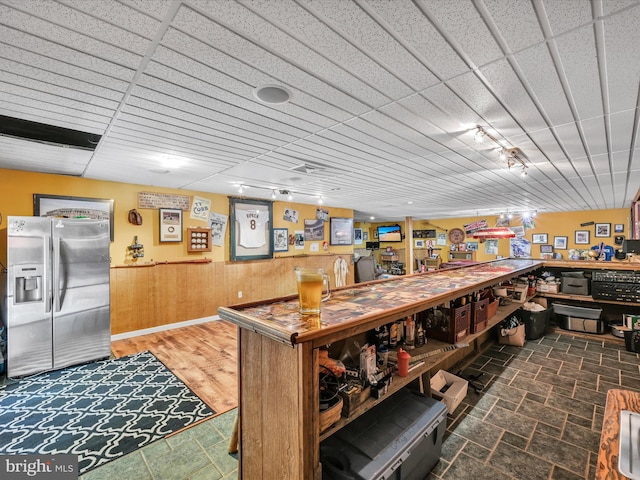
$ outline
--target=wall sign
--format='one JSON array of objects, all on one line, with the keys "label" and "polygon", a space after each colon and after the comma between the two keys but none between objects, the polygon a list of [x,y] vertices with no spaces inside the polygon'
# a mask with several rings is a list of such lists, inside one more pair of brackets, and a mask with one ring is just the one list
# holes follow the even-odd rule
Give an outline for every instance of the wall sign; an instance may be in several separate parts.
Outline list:
[{"label": "wall sign", "polygon": [[168,208],[179,209],[185,211],[190,211],[190,197],[185,195],[166,194],[149,192],[138,192],[138,208],[156,209],[163,208]]}]

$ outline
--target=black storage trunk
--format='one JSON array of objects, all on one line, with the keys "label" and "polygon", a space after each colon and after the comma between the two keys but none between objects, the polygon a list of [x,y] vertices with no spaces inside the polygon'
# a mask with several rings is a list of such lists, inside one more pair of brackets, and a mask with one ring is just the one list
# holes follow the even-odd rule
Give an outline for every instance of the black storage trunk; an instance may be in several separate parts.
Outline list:
[{"label": "black storage trunk", "polygon": [[322,442],[320,448],[320,454],[324,480],[424,480],[440,458],[442,442],[446,427],[447,409],[443,403],[403,388]]}]

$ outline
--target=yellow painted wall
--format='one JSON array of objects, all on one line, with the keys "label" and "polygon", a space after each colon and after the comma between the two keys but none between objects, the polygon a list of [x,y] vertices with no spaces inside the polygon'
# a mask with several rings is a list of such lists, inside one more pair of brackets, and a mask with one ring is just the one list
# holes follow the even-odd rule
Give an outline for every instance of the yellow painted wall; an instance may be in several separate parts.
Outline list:
[{"label": "yellow painted wall", "polygon": [[[317,206],[305,204],[297,204],[289,202],[275,202],[273,206],[274,228],[288,228],[288,235],[293,235],[297,231],[304,231],[304,220],[315,220]],[[274,258],[287,257],[306,254],[324,254],[328,253],[337,254],[351,254],[353,250],[353,246],[342,246],[330,245],[330,221],[326,221],[324,231],[324,242],[326,242],[326,249],[324,248],[323,241],[305,241],[304,249],[296,249],[294,245],[289,245],[289,250],[286,252],[274,252]],[[323,206],[322,209],[328,211],[329,217],[338,217],[353,218],[353,210]],[[298,210],[297,223],[284,220],[285,209],[294,210]],[[313,243],[318,247],[317,253],[311,250]]]},{"label": "yellow painted wall", "polygon": [[[187,243],[160,243],[159,238],[159,215],[156,209],[138,209],[138,192],[149,192],[182,195],[197,196],[212,200],[211,211],[229,216],[229,201],[226,195],[166,188],[92,180],[68,176],[43,174],[12,170],[0,169],[0,213],[4,217],[0,229],[6,229],[7,216],[33,216],[33,194],[43,194],[114,199],[114,241],[111,245],[112,265],[185,260],[207,258],[216,261],[229,261],[229,225],[224,246],[212,246],[212,252],[187,253]],[[285,228],[304,230],[304,219],[315,218],[315,206],[285,202],[273,202],[274,228]],[[140,259],[132,259],[127,248],[134,240],[134,236],[138,236],[138,242],[144,245],[144,257]],[[190,218],[189,212],[183,212],[183,238],[186,239],[186,227],[207,227],[207,222]],[[284,208],[294,208],[299,211],[298,224],[283,221]],[[133,208],[137,208],[143,218],[143,224],[138,226],[128,223],[128,211]],[[304,250],[294,250],[291,245],[289,252],[275,253],[275,257],[305,254],[313,254],[310,250],[310,242],[306,242]],[[329,211],[329,216],[352,217],[354,212],[349,209],[336,209],[329,207],[323,207]],[[341,254],[351,253],[352,247],[336,247],[330,246],[328,252]],[[6,265],[6,240],[0,240],[0,261]],[[328,221],[325,228],[325,237],[328,241]],[[328,253],[320,246],[318,254]]]},{"label": "yellow painted wall", "polygon": [[[567,250],[553,250],[562,254],[563,258],[567,260],[569,249],[588,249],[602,241],[607,245],[614,246],[613,235],[620,234],[631,239],[631,220],[630,209],[606,209],[571,212],[539,213],[533,218],[534,228],[526,229],[524,238],[532,242],[534,234],[547,234],[549,244],[553,245],[555,236],[567,236]],[[443,233],[454,228],[460,228],[464,230],[464,225],[480,220],[486,219],[489,227],[495,226],[498,220],[497,216],[483,217],[447,218],[428,220],[412,220],[413,230],[422,230],[435,229],[437,233]],[[498,255],[485,254],[484,243],[479,243],[476,257],[477,261],[495,260],[497,256],[507,257],[511,255],[509,239],[499,239],[498,244]],[[589,222],[611,224],[611,234],[608,238],[595,237],[595,225],[583,226],[580,224]],[[374,240],[373,233],[378,225],[388,225],[396,222],[383,222],[379,223],[359,223],[355,225],[367,232],[370,241]],[[588,231],[590,242],[586,245],[576,245],[575,232],[579,230]],[[404,249],[408,251],[405,243],[381,243],[381,251],[390,246],[398,250]],[[447,245],[436,247],[442,249],[433,253],[440,253],[443,261],[447,261],[450,244],[447,239]],[[531,244],[531,257],[541,259],[540,244]],[[523,226],[522,217],[515,216],[510,222],[510,226]],[[615,224],[621,224],[625,230],[621,233],[614,233]],[[399,222],[402,228],[403,235],[407,233],[408,229],[405,222]],[[465,241],[479,241],[468,237]],[[414,254],[423,253],[415,248]],[[407,264],[409,259],[405,258]]]}]

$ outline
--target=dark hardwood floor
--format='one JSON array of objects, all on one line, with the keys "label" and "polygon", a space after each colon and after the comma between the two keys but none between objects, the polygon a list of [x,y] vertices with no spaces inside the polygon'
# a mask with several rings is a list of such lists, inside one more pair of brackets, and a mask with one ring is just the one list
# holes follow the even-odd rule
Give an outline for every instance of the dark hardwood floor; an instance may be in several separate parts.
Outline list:
[{"label": "dark hardwood floor", "polygon": [[120,357],[139,352],[149,350],[206,403],[219,414],[238,406],[237,361],[237,326],[224,321],[212,321],[206,323],[113,341],[111,347],[114,357]]}]

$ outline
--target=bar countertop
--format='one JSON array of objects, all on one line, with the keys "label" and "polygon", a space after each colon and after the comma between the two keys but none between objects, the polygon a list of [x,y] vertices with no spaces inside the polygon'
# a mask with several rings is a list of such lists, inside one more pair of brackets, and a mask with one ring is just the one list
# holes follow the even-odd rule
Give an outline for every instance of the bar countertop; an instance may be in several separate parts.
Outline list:
[{"label": "bar countertop", "polygon": [[627,410],[640,413],[640,393],[628,390],[614,389],[610,389],[607,393],[606,405],[604,414],[598,460],[595,480],[624,480],[628,478],[618,470],[618,459],[620,444],[620,411]]},{"label": "bar countertop", "polygon": [[501,259],[460,268],[439,270],[348,286],[333,291],[330,299],[322,304],[321,315],[301,315],[298,311],[298,299],[296,295],[258,302],[218,308],[220,317],[239,326],[291,345],[312,341],[319,343],[331,339],[336,333],[349,330],[353,333],[366,330],[386,319],[392,321],[432,307],[477,290],[534,270],[543,265],[543,260],[521,259]]}]

